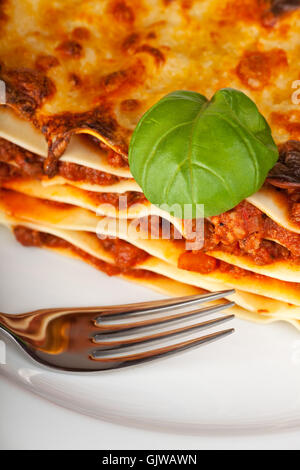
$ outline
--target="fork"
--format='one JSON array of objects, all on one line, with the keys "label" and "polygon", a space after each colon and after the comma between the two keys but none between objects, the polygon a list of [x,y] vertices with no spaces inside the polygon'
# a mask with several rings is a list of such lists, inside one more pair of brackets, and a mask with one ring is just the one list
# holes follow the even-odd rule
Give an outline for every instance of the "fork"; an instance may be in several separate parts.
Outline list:
[{"label": "fork", "polygon": [[[235,329],[228,329],[164,346],[160,345],[162,340],[169,339],[182,334],[186,334],[211,327],[234,318],[232,314],[192,324],[181,326],[183,320],[192,320],[196,317],[215,313],[234,306],[233,302],[218,302],[213,305],[198,307],[199,304],[215,301],[234,294],[234,289],[219,292],[154,301],[130,304],[111,306],[80,308],[62,308],[42,309],[27,313],[14,315],[0,313],[0,329],[13,338],[16,343],[37,362],[45,366],[67,371],[87,372],[113,369],[141,363],[185,350],[220,338],[232,333]],[[178,313],[176,311],[196,304],[196,309]],[[170,323],[179,323],[179,327],[171,329],[167,328]],[[159,343],[157,348],[148,348],[148,344],[152,344]]]}]

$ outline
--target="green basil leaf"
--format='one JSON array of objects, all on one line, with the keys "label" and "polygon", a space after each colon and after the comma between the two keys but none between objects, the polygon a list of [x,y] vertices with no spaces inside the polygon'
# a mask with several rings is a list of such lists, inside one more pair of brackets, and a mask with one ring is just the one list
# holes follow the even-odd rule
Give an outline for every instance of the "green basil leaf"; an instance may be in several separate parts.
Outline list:
[{"label": "green basil leaf", "polygon": [[156,205],[166,204],[170,206],[177,204],[183,209],[187,203],[192,206],[192,218],[197,216],[197,204],[203,204],[206,217],[220,214],[235,207],[239,202],[259,190],[264,182],[269,171],[275,164],[279,155],[268,124],[253,101],[240,91],[227,88],[218,91],[210,101],[196,92],[178,91],[168,94],[144,114],[133,133],[129,150],[129,161],[131,172],[149,201]]}]

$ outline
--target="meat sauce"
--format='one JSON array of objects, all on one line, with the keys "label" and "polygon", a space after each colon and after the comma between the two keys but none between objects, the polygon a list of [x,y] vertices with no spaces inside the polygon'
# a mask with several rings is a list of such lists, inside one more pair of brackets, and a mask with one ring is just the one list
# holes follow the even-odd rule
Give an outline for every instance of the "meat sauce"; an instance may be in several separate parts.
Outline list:
[{"label": "meat sauce", "polygon": [[[256,265],[266,265],[281,260],[290,260],[297,264],[300,260],[300,252],[299,235],[289,231],[278,225],[257,208],[244,201],[232,210],[218,216],[213,217],[205,223],[205,237],[203,249],[182,254],[179,260],[179,267],[197,272],[208,273],[225,266],[214,258],[205,253],[214,250],[219,250],[236,255],[247,255]],[[0,139],[0,179],[21,176],[40,178],[44,175],[43,162],[42,158],[4,139]],[[59,161],[58,166],[58,174],[69,180],[88,182],[94,184],[112,184],[120,180],[119,177],[79,165]],[[129,269],[131,264],[135,264],[143,260],[147,255],[131,245],[116,239],[115,241],[105,241],[105,249],[109,249],[115,258],[118,269]],[[300,224],[300,189],[289,188],[278,189],[285,191],[288,201],[291,219]],[[99,204],[107,203],[119,206],[119,195],[115,193],[103,193],[87,192]],[[127,192],[127,206],[137,203],[145,204],[147,201],[143,193]],[[160,223],[157,230],[159,238],[162,236],[162,228]],[[174,231],[171,224],[170,239],[176,238]],[[39,234],[42,238],[41,245],[46,244],[50,241]],[[34,239],[33,246],[41,246],[36,244],[38,239]],[[146,220],[152,225],[151,218]],[[119,155],[115,154],[118,161]]]},{"label": "meat sauce", "polygon": [[220,260],[214,258],[205,254],[205,253],[199,251],[197,252],[189,252],[187,251],[180,256],[178,263],[178,267],[185,270],[195,272],[202,274],[209,274],[217,270],[222,273],[230,273],[233,277],[238,278],[248,276],[254,277],[260,279],[265,279],[266,276],[258,274]]},{"label": "meat sauce", "polygon": [[179,263],[180,268],[205,274],[212,272],[217,269],[228,269],[227,264],[217,260],[206,254],[206,253],[214,250],[218,250],[239,256],[246,256],[252,260],[256,265],[267,265],[280,260],[290,260],[294,263],[300,263],[300,235],[289,231],[280,226],[258,209],[245,201],[232,210],[218,216],[211,217],[210,221],[205,221],[204,246],[201,250],[188,251],[180,256]]},{"label": "meat sauce", "polygon": [[[131,191],[120,194],[116,193],[97,193],[90,191],[88,193],[91,199],[97,204],[108,204],[112,205],[116,208],[125,209],[126,207],[128,208],[135,204],[144,204],[148,201],[143,194],[143,193]],[[120,196],[125,199],[120,200]],[[123,205],[123,200],[124,202],[124,208]]]},{"label": "meat sauce", "polygon": [[[284,195],[287,201],[289,212],[289,216],[292,222],[300,225],[300,141],[296,140],[290,140],[279,146],[279,159],[268,175],[267,183],[274,187]],[[296,119],[295,124],[299,124]]]},{"label": "meat sauce", "polygon": [[[179,263],[180,268],[198,272],[206,274],[220,268],[220,262],[206,253],[215,250],[221,251],[239,256],[246,256],[257,265],[267,265],[282,260],[290,260],[295,264],[300,262],[300,238],[299,234],[287,230],[276,223],[261,211],[249,203],[245,201],[232,210],[204,222],[204,235],[203,239],[204,245],[201,250],[187,251],[180,256]],[[156,222],[157,216],[140,218],[141,230],[149,233],[149,227],[154,238],[163,238],[162,223],[170,223],[159,218],[159,223],[151,223]],[[184,237],[171,225],[168,238],[173,243],[184,246]],[[195,232],[195,227],[191,223],[191,232],[192,236],[187,240],[192,243]]]},{"label": "meat sauce", "polygon": [[300,225],[300,190],[292,189],[288,189],[284,191],[288,199],[290,219],[295,223]]},{"label": "meat sauce", "polygon": [[72,163],[66,162],[58,162],[58,174],[68,180],[87,183],[101,185],[112,185],[120,181],[122,178],[118,177],[118,176],[107,173],[80,165]]},{"label": "meat sauce", "polygon": [[22,226],[16,226],[14,229],[14,234],[18,242],[27,247],[37,247],[62,248],[70,250],[84,260],[110,276],[125,274],[131,275],[135,277],[155,277],[155,274],[141,269],[134,269],[135,266],[147,259],[149,255],[142,250],[120,239],[114,239],[98,240],[101,245],[105,250],[113,255],[114,260],[114,264],[107,263],[87,253],[68,242],[56,236],[35,230]]},{"label": "meat sauce", "polygon": [[[212,227],[208,227],[205,239],[205,251],[221,248],[227,251],[238,254],[245,254],[251,257],[256,264],[260,265],[269,264],[276,260],[291,258],[295,261],[300,255],[299,242],[300,238],[298,234],[289,231],[280,226],[258,209],[245,200],[232,210],[220,215],[211,218]],[[273,239],[279,242],[281,245],[268,240]]]},{"label": "meat sauce", "polygon": [[[22,176],[41,178],[45,175],[44,168],[44,160],[43,158],[24,149],[12,143],[0,138],[0,177]],[[68,180],[93,184],[104,185],[111,185],[119,182],[122,178],[114,175],[73,163],[59,161],[57,168],[57,175],[61,176]],[[112,155],[111,154],[115,152],[109,151],[108,154],[108,160],[114,162],[113,166],[117,166]],[[15,166],[9,164],[13,162]],[[118,155],[115,159],[118,160]]]},{"label": "meat sauce", "polygon": [[185,270],[191,271],[198,272],[202,274],[208,274],[216,270],[219,266],[218,260],[199,251],[197,252],[188,251],[180,255],[178,263],[178,267]]},{"label": "meat sauce", "polygon": [[284,204],[288,209],[288,216],[289,220],[295,224],[300,226],[300,183],[293,184],[295,183],[290,183],[286,184],[279,180],[270,179],[269,181],[272,186],[276,187],[277,190],[284,194],[285,198]]},{"label": "meat sauce", "polygon": [[146,252],[136,247],[125,241],[116,238],[114,239],[108,238],[102,241],[102,245],[106,251],[112,253],[116,266],[125,271],[130,268],[137,265],[146,260],[149,256]]},{"label": "meat sauce", "polygon": [[[44,176],[43,162],[43,158],[28,151],[12,143],[0,138],[0,180],[18,177],[29,177],[39,179]],[[113,185],[123,178],[80,165],[72,163],[59,161],[58,164],[58,175],[63,177],[67,180],[102,185]],[[119,199],[120,195],[117,193],[98,193],[91,191],[87,191],[90,198],[98,204],[110,204],[117,208],[120,206]],[[133,205],[139,203],[144,205],[147,201],[143,193],[132,191],[121,194],[126,198],[126,204],[128,208]],[[11,162],[15,163],[12,166]]]},{"label": "meat sauce", "polygon": [[[124,274],[137,278],[141,278],[152,279],[160,276],[156,274],[142,269],[135,268],[136,265],[147,259],[149,255],[145,252],[122,240],[118,239],[113,239],[99,240],[99,242],[104,249],[113,255],[115,264],[111,264],[103,261],[89,254],[66,241],[56,236],[35,230],[22,226],[14,226],[14,234],[18,242],[27,247],[42,247],[67,249],[83,260],[110,276],[114,276]],[[208,256],[203,253],[195,253],[187,252],[181,256],[179,263],[179,267],[186,270],[199,272],[206,274],[217,268],[220,272],[228,273],[238,278],[246,275],[250,275],[263,279],[265,276],[253,273]]]}]

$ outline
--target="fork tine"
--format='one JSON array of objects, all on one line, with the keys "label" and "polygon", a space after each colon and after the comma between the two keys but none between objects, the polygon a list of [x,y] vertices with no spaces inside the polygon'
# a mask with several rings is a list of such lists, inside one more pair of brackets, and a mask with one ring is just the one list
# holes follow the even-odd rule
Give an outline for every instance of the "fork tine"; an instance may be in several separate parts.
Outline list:
[{"label": "fork tine", "polygon": [[156,340],[170,338],[179,334],[184,333],[191,332],[198,329],[205,329],[230,320],[236,316],[232,314],[207,321],[195,324],[183,326],[183,327],[161,332],[146,336],[135,337],[126,339],[113,340],[103,341],[106,336],[112,338],[117,335],[98,335],[92,339],[97,345],[97,350],[111,350],[121,348],[125,348],[129,346],[136,345],[142,343],[147,343]]},{"label": "fork tine", "polygon": [[227,329],[219,332],[185,341],[168,346],[159,348],[152,350],[130,355],[111,357],[101,357],[101,353],[96,350],[90,355],[90,359],[101,363],[101,367],[109,369],[118,368],[141,363],[176,353],[194,347],[219,339],[233,333],[235,329]]},{"label": "fork tine", "polygon": [[236,304],[233,302],[227,302],[229,303],[224,303],[210,307],[204,308],[200,308],[196,310],[169,315],[162,317],[149,319],[147,320],[135,322],[120,324],[112,324],[114,323],[106,324],[97,324],[98,328],[109,333],[132,330],[138,328],[164,324],[175,320],[187,318],[198,314],[204,315],[217,312],[231,307]]},{"label": "fork tine", "polygon": [[[162,311],[172,308],[177,309],[195,304],[195,303],[199,304],[216,300],[233,295],[235,292],[234,288],[227,290],[192,296],[187,296],[160,300],[129,304],[118,306],[114,306],[102,307],[99,316],[100,321],[102,317],[108,318],[107,317],[111,316],[116,319],[129,315],[137,313],[149,313],[157,311],[157,310]],[[86,309],[87,312],[95,312],[95,316],[97,314],[97,310],[92,308],[90,309]]]}]

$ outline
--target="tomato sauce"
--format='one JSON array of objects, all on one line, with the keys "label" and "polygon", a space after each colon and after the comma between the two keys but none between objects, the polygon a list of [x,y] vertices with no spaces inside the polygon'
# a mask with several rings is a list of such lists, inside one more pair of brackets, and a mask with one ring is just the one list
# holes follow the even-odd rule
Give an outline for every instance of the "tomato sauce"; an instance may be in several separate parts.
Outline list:
[{"label": "tomato sauce", "polygon": [[[102,271],[111,276],[123,273],[132,274],[136,275],[136,269],[132,269],[150,256],[147,253],[140,249],[120,239],[114,239],[98,240],[99,244],[108,252],[112,254],[114,259],[114,264],[107,263],[87,253],[68,242],[54,235],[27,228],[19,225],[14,227],[14,234],[18,242],[27,247],[38,247],[61,248],[69,249],[82,258]],[[138,277],[144,274],[138,273]]]},{"label": "tomato sauce", "polygon": [[[44,160],[43,158],[16,145],[4,139],[0,138],[0,162],[8,164],[13,162],[15,166],[11,166],[7,168],[6,177],[15,176],[25,176],[40,179],[45,175],[44,168]],[[85,166],[72,163],[58,161],[56,176],[57,175],[61,176],[68,180],[73,181],[91,184],[104,185],[112,185],[123,179],[123,178]],[[112,160],[114,159],[111,155],[115,153],[109,150],[108,157]],[[113,166],[116,166],[115,161]]]},{"label": "tomato sauce", "polygon": [[123,209],[122,205],[120,201],[120,197],[125,198],[124,203],[126,200],[126,206],[124,206],[124,210],[126,207],[128,208],[135,204],[144,204],[148,202],[143,193],[133,191],[129,191],[121,194],[115,193],[99,193],[88,191],[88,194],[93,201],[97,204],[110,204],[117,208]]}]

